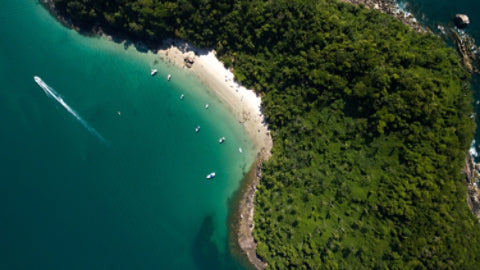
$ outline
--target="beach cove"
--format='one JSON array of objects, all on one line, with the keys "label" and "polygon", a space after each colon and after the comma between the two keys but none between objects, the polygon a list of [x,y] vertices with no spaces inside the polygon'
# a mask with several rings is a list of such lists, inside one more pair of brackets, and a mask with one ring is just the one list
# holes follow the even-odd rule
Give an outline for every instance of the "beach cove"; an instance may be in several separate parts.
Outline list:
[{"label": "beach cove", "polygon": [[[118,269],[147,268],[190,269],[243,268],[230,254],[227,219],[233,196],[255,160],[257,150],[268,145],[267,130],[260,113],[259,98],[242,87],[237,93],[226,78],[195,75],[161,59],[157,54],[139,52],[127,43],[116,44],[105,37],[86,37],[64,27],[35,2],[7,1],[0,15],[0,20],[10,22],[1,29],[4,38],[0,45],[0,80],[5,87],[0,91],[2,120],[1,146],[5,154],[2,158],[2,231],[7,232],[2,245],[2,268],[71,269],[96,269],[110,267]],[[60,105],[46,95],[33,79],[34,74],[39,76],[62,97],[68,105],[105,139],[106,145],[93,136]],[[198,73],[210,71],[210,63],[215,63],[213,55],[206,54],[203,66],[209,66]],[[217,176],[209,183],[204,177],[213,170]],[[215,90],[227,98],[210,91],[211,83],[219,85]],[[226,136],[226,143],[218,144],[218,138]],[[150,76],[151,69],[158,69],[157,76]],[[199,125],[202,129],[196,134],[195,127]]]},{"label": "beach cove", "polygon": [[[457,54],[434,37],[417,35],[390,17],[336,2],[307,3],[300,1],[277,3],[258,1],[236,3],[231,11],[224,5],[211,5],[209,14],[192,2],[179,2],[185,10],[158,6],[155,22],[164,21],[164,15],[177,23],[177,28],[156,28],[146,2],[117,4],[125,13],[72,0],[80,9],[65,11],[67,1],[57,0],[58,7],[80,25],[86,22],[84,15],[96,18],[95,9],[120,34],[124,29],[132,36],[151,42],[148,47],[107,37],[94,46],[81,40],[39,43],[50,49],[54,60],[41,67],[55,66],[62,57],[62,45],[83,57],[62,61],[60,66],[69,71],[68,63],[75,63],[79,70],[74,78],[57,70],[40,74],[34,79],[56,111],[44,115],[44,109],[30,114],[26,105],[39,102],[28,94],[18,99],[18,81],[14,90],[3,93],[5,110],[13,136],[7,151],[28,149],[27,154],[5,158],[7,176],[17,181],[5,182],[6,213],[27,213],[25,224],[29,224],[31,201],[38,197],[36,192],[25,193],[17,185],[32,187],[31,178],[51,181],[56,185],[37,185],[39,192],[60,206],[53,214],[41,209],[35,213],[47,215],[35,236],[46,236],[45,227],[62,228],[60,239],[72,237],[71,230],[87,227],[105,248],[86,256],[105,258],[105,250],[128,255],[121,265],[127,267],[148,268],[159,264],[147,257],[160,259],[166,268],[233,269],[247,267],[238,251],[245,250],[251,262],[257,254],[273,268],[298,267],[347,268],[355,264],[367,268],[407,265],[434,269],[441,265],[455,265],[470,269],[478,264],[478,224],[465,203],[465,181],[458,172],[474,133],[468,76],[456,60]],[[218,62],[213,51],[199,51],[179,41],[156,48],[164,31],[206,47],[214,46],[241,81],[262,93],[265,109],[276,145],[273,157],[262,165],[262,153],[268,157],[268,132],[257,97],[236,85],[230,73]],[[99,214],[98,225],[114,223],[113,238],[106,233],[97,234],[96,226],[73,226],[67,217],[95,216],[102,208],[103,189],[124,207],[108,208],[104,220]],[[18,55],[6,42],[1,48],[7,64],[1,69],[8,70],[27,62],[16,57],[29,55],[29,66],[38,66],[38,57],[27,48]],[[114,63],[101,45],[105,39],[116,41],[115,47],[128,53],[135,46],[139,51],[121,60],[133,60],[131,64]],[[54,131],[66,131],[67,122],[83,131],[71,133],[91,140],[76,146],[89,149],[83,159],[76,158],[80,151],[70,151],[68,142],[79,140],[74,136],[62,136]],[[68,198],[80,198],[93,190],[95,194],[79,207],[59,197],[80,177],[93,183],[66,193]],[[38,128],[24,141],[16,125],[31,127],[31,114],[55,127]],[[191,170],[191,166],[199,168],[215,166],[216,177],[209,186],[190,180],[215,173]],[[111,125],[112,115],[98,110],[106,104],[103,94],[118,108],[115,117],[127,120]],[[97,83],[123,69],[121,84],[109,80],[101,86],[87,82],[93,77]],[[6,228],[22,228],[22,217],[7,215]],[[24,176],[14,166],[26,160],[25,155],[33,158],[25,167],[32,177]],[[23,143],[42,138],[45,149],[33,150]],[[128,24],[114,25],[118,14],[129,15]],[[146,66],[158,73],[156,77],[140,76]],[[243,222],[246,239],[236,233],[238,221]],[[256,182],[264,173],[255,200],[255,216],[253,210]],[[177,128],[196,125],[195,135]],[[184,247],[165,249],[168,240]],[[130,235],[133,245],[117,244]],[[191,67],[193,71],[183,72],[177,64]],[[246,176],[239,185],[233,174]],[[129,93],[127,99],[114,95],[110,93]],[[97,206],[96,211],[85,211],[89,204]],[[293,7],[300,16],[292,16],[290,3]],[[287,29],[282,36],[276,34],[278,29]],[[145,240],[161,240],[146,246]],[[47,250],[60,246],[56,240]],[[82,241],[91,241],[83,231]],[[123,217],[120,222],[111,222],[112,218]],[[224,227],[228,216],[232,227]],[[84,67],[94,71],[85,76]],[[65,208],[72,209],[74,214],[69,216]],[[83,47],[82,54],[72,44]],[[91,24],[87,29],[102,30]],[[102,264],[116,263],[107,258]],[[256,164],[250,167],[260,149]],[[223,14],[224,22],[214,15]],[[258,260],[257,268],[266,267]],[[256,242],[251,237],[253,226]],[[342,48],[353,49],[346,54]],[[394,9],[396,16],[405,17]],[[242,163],[232,163],[243,157]],[[58,170],[50,170],[50,163]]]},{"label": "beach cove", "polygon": [[232,203],[230,222],[231,248],[240,260],[244,262],[245,266],[253,265],[256,269],[264,269],[267,265],[257,257],[256,250],[257,245],[253,237],[254,219],[254,199],[256,191],[256,187],[261,179],[261,168],[262,162],[270,157],[273,143],[265,118],[262,112],[261,101],[260,97],[252,90],[247,89],[234,80],[234,75],[215,57],[215,51],[198,50],[186,42],[167,40],[163,44],[164,49],[160,49],[157,53],[167,58],[169,62],[175,63],[179,67],[185,68],[189,67],[194,74],[220,97],[229,107],[231,111],[246,130],[256,147],[257,154],[255,162],[246,176]]}]

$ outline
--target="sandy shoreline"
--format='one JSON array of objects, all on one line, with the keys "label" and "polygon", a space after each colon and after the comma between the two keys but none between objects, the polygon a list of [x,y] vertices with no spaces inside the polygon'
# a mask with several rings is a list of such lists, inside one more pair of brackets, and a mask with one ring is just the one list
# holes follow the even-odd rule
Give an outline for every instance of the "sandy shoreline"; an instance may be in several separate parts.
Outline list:
[{"label": "sandy shoreline", "polygon": [[[235,116],[236,120],[244,126],[249,136],[256,148],[257,152],[264,151],[268,156],[272,146],[272,141],[261,108],[261,98],[256,95],[254,91],[249,90],[235,82],[233,74],[223,66],[223,65],[216,57],[214,51],[199,50],[195,49],[184,42],[167,40],[163,48],[158,51],[158,55],[169,60],[178,66],[186,68],[184,59],[189,56],[194,62],[189,70],[194,74],[225,103]],[[167,45],[172,43],[176,45]]]},{"label": "sandy shoreline", "polygon": [[[242,182],[242,186],[237,192],[231,206],[231,212],[229,218],[230,235],[232,251],[239,261],[244,263],[248,260],[246,267],[253,267],[257,269],[266,269],[266,264],[256,257],[256,245],[253,235],[254,196],[256,191],[256,186],[260,180],[260,170],[262,161],[268,159],[271,155],[271,150],[273,146],[273,142],[261,108],[261,99],[254,91],[249,90],[235,82],[233,74],[215,57],[215,51],[197,50],[185,42],[166,39],[156,52],[161,58],[173,63],[180,67],[185,67],[185,57],[189,56],[194,62],[190,69],[208,88],[214,91],[221,101],[226,103],[227,107],[231,110],[235,117],[244,127],[248,135],[254,144],[257,154],[256,159],[250,171]],[[65,26],[84,34],[95,34],[101,36],[105,36],[108,40],[118,42],[126,42],[118,39],[104,33],[100,27],[86,32],[75,26],[67,19],[58,15],[52,0],[38,1],[60,22]],[[144,49],[144,44],[134,44]]]},{"label": "sandy shoreline", "polygon": [[234,76],[216,57],[214,51],[196,50],[187,43],[179,41],[166,40],[163,47],[157,53],[163,58],[181,67],[188,68],[185,59],[193,61],[190,70],[195,75],[224,102],[244,128],[255,146],[257,154],[256,160],[250,171],[246,176],[232,203],[232,207],[229,220],[231,230],[230,235],[233,252],[237,257],[246,256],[250,264],[257,269],[264,269],[267,265],[256,256],[256,244],[253,236],[254,220],[254,198],[257,186],[261,178],[261,167],[262,161],[270,157],[273,144],[261,107],[261,99],[253,90],[249,90],[239,84],[234,80]]}]

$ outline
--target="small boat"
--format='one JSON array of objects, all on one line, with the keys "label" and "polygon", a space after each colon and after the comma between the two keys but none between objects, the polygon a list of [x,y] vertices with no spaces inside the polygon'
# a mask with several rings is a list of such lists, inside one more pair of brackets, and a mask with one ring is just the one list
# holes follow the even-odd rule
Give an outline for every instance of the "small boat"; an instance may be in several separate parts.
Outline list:
[{"label": "small boat", "polygon": [[220,144],[224,142],[226,139],[227,138],[223,137],[219,139],[219,142]]},{"label": "small boat", "polygon": [[215,177],[216,176],[215,172],[213,172],[209,174],[205,177],[208,179],[211,179]]},{"label": "small boat", "polygon": [[242,148],[238,148],[238,150],[241,154],[243,152]]},{"label": "small boat", "polygon": [[153,76],[157,74],[157,69],[152,69],[151,72],[151,76]]},{"label": "small boat", "polygon": [[171,77],[171,74],[168,74],[167,76],[167,80],[170,81]]},{"label": "small boat", "polygon": [[184,98],[184,94],[181,94],[180,99],[183,100]]},{"label": "small boat", "polygon": [[209,108],[209,104],[205,104],[205,109],[208,109]]},{"label": "small boat", "polygon": [[200,128],[200,126],[197,126],[195,130],[195,132],[199,132]]}]

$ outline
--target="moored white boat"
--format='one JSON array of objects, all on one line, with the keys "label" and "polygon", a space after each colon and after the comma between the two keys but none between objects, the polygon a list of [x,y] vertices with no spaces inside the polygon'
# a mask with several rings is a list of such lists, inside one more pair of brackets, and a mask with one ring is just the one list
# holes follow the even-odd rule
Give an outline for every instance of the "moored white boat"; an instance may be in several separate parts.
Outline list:
[{"label": "moored white boat", "polygon": [[195,132],[199,132],[200,128],[200,126],[197,126],[195,130]]},{"label": "moored white boat", "polygon": [[184,94],[181,94],[180,99],[183,100],[184,98]]},{"label": "moored white boat", "polygon": [[157,74],[157,69],[152,69],[151,72],[151,76],[153,76]]},{"label": "moored white boat", "polygon": [[172,76],[171,75],[171,74],[169,74],[167,75],[167,79],[169,82]]},{"label": "moored white boat", "polygon": [[215,172],[213,172],[209,174],[205,177],[208,179],[211,179],[215,177],[216,176]]},{"label": "moored white boat", "polygon": [[209,108],[209,104],[205,104],[205,109],[208,109]]},{"label": "moored white boat", "polygon": [[220,144],[224,142],[225,142],[226,138],[225,137],[221,137],[219,140],[219,142]]}]

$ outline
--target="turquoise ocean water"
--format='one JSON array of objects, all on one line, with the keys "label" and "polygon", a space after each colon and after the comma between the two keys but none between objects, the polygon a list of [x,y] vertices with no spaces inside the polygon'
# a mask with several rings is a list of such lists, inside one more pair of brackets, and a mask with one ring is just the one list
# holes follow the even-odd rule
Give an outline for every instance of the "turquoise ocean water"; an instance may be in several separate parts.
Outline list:
[{"label": "turquoise ocean water", "polygon": [[[0,8],[0,269],[230,269],[239,267],[228,250],[227,223],[229,201],[254,158],[254,151],[245,133],[228,111],[199,81],[188,73],[160,61],[158,57],[99,38],[87,38],[62,26],[33,0],[1,0]],[[465,32],[480,39],[480,2],[468,0],[412,0],[401,2],[420,19],[431,26],[441,23],[447,25],[455,13],[467,13],[472,22]],[[38,75],[59,94],[70,107],[104,138],[104,143],[90,132],[56,100],[49,98],[33,80],[33,75]],[[477,101],[480,97],[479,77],[473,77],[473,88]],[[214,181],[205,181],[205,175],[213,170],[218,174]],[[155,78],[149,75],[151,67],[160,70]],[[227,143],[219,145],[217,139],[222,136],[227,137]],[[174,77],[169,83],[164,79],[170,72]],[[198,124],[202,127],[198,135],[193,131]],[[204,103],[211,103],[209,110],[204,109]],[[237,147],[244,148],[243,154],[238,153]],[[183,101],[178,98],[182,93],[186,95]]]},{"label": "turquoise ocean water", "polygon": [[[255,152],[243,129],[223,104],[189,73],[161,61],[152,53],[141,53],[132,48],[100,38],[84,37],[60,24],[34,0],[2,0],[0,6],[0,269],[232,269],[238,265],[229,252],[227,219],[230,199],[254,160]],[[104,143],[84,126],[56,100],[47,96],[32,79],[37,74],[92,128],[105,138]],[[213,171],[218,175],[213,181],[207,181],[204,176]],[[158,76],[150,77],[150,68],[158,68]],[[217,139],[224,136],[228,139],[221,146]],[[166,81],[166,74],[172,74],[172,81]],[[200,133],[195,133],[196,125],[201,125]],[[204,103],[210,103],[210,109],[204,110]],[[238,146],[244,149],[242,155],[238,151]],[[178,99],[183,92],[185,100]]]}]

